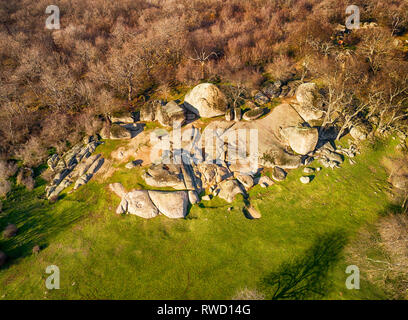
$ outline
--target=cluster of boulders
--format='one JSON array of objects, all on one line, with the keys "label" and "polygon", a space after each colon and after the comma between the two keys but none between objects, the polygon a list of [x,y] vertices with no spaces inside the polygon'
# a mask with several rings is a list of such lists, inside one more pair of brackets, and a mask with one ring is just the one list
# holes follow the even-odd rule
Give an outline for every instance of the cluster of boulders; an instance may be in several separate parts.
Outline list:
[{"label": "cluster of boulders", "polygon": [[[303,173],[308,174],[300,178],[300,183],[309,184],[314,178],[314,172],[322,170],[308,167],[311,162],[316,159],[326,168],[338,168],[343,162],[345,156],[352,158],[358,153],[357,147],[352,143],[349,148],[336,148],[332,142],[334,133],[320,131],[311,125],[312,121],[321,120],[324,115],[321,104],[321,96],[315,83],[309,83],[285,85],[278,81],[255,93],[254,99],[256,103],[248,101],[244,104],[250,109],[242,115],[243,108],[228,108],[226,96],[214,84],[204,83],[193,88],[186,96],[183,104],[173,101],[168,102],[154,101],[141,108],[140,121],[157,121],[166,126],[182,126],[189,119],[200,117],[210,118],[224,115],[227,121],[217,120],[210,123],[203,132],[193,126],[188,128],[187,141],[183,140],[181,145],[175,146],[171,139],[162,154],[146,171],[143,175],[146,184],[153,188],[171,188],[175,191],[143,190],[125,191],[121,184],[112,184],[111,188],[122,200],[116,212],[134,214],[144,218],[153,218],[160,214],[173,218],[182,218],[186,216],[188,205],[208,200],[216,196],[232,204],[237,195],[247,196],[247,191],[256,185],[266,188],[287,178],[287,170],[306,166]],[[296,101],[279,105],[263,118],[265,110],[258,106],[283,95],[296,95]],[[250,131],[257,130],[257,152],[254,159],[246,158],[253,142],[248,138],[234,135],[239,131]],[[211,146],[204,143],[206,131],[215,133],[223,145]],[[259,176],[263,168],[272,168],[272,179],[265,175]],[[248,160],[246,164],[239,163],[242,156]],[[131,168],[135,166],[133,162],[125,166]],[[232,146],[239,152],[230,152]],[[163,135],[160,140],[167,138]]]},{"label": "cluster of boulders", "polygon": [[190,112],[186,109],[184,104],[179,104],[178,101],[171,101],[167,102],[159,100],[155,100],[150,102],[143,105],[140,111],[140,120],[146,122],[158,121],[162,126],[175,127],[180,127],[186,123],[187,121],[192,120],[196,117],[194,113]]},{"label": "cluster of boulders", "polygon": [[269,103],[272,99],[290,97],[294,95],[298,84],[296,81],[289,81],[287,79],[283,80],[278,80],[272,83],[268,84],[260,90],[252,93],[254,100],[257,104],[262,105]]},{"label": "cluster of boulders", "polygon": [[137,122],[140,116],[138,113],[123,112],[121,113],[117,113],[113,115],[109,115],[109,120],[107,124],[105,124],[100,133],[100,137],[104,139],[110,139],[114,140],[125,139],[130,139],[134,137],[142,131],[143,131],[143,125]]},{"label": "cluster of boulders", "polygon": [[101,157],[101,154],[92,155],[99,144],[103,143],[95,136],[85,137],[83,144],[82,142],[76,145],[67,152],[61,156],[55,154],[49,158],[48,163],[47,161],[48,166],[53,173],[53,177],[50,183],[46,188],[46,195],[48,199],[56,199],[62,191],[75,182],[74,190],[87,183],[101,167],[104,162],[104,158]]},{"label": "cluster of boulders", "polygon": [[189,202],[189,195],[188,191],[163,191],[141,190],[135,190],[127,192],[120,183],[115,183],[110,185],[110,189],[114,192],[122,199],[116,211],[117,214],[126,213],[133,214],[146,219],[150,219],[162,214],[172,219],[183,218],[187,215],[187,211]]}]

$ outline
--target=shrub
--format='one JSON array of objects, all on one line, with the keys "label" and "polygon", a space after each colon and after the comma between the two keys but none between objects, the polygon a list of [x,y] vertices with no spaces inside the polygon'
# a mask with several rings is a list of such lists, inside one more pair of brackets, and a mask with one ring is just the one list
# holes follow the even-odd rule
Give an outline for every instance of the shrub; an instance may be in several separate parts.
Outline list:
[{"label": "shrub", "polygon": [[0,197],[6,197],[7,193],[10,192],[11,188],[11,183],[7,180],[0,180]]},{"label": "shrub", "polygon": [[33,173],[32,169],[28,168],[21,168],[18,173],[16,181],[18,185],[22,185],[26,187],[29,190],[33,190],[35,185],[35,181],[33,177]]}]

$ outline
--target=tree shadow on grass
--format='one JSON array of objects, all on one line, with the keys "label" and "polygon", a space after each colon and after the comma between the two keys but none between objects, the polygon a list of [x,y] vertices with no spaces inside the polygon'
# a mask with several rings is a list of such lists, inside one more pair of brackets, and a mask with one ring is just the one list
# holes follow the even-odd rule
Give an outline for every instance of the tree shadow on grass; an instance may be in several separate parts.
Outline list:
[{"label": "tree shadow on grass", "polygon": [[311,248],[306,251],[303,256],[281,264],[277,270],[269,274],[261,280],[260,287],[261,291],[265,294],[266,299],[276,300],[287,299],[294,299],[298,300],[305,299],[318,299],[324,297],[330,290],[331,284],[327,276],[332,267],[339,261],[340,255],[346,243],[346,236],[344,232],[338,231],[327,233],[317,238]]},{"label": "tree shadow on grass", "polygon": [[[90,205],[85,201],[72,201],[56,204],[52,204],[41,197],[44,192],[44,186],[38,187],[32,191],[28,191],[23,187],[19,186],[15,186],[5,202],[3,202],[3,210],[0,214],[0,248],[9,258],[7,263],[1,268],[6,268],[10,266],[19,259],[32,254],[32,250],[35,245],[39,245],[43,249],[49,245],[50,239],[74,223],[80,220],[84,215],[85,210]],[[2,232],[9,223],[14,224],[18,227],[17,235],[11,238],[7,239],[2,236]]]}]

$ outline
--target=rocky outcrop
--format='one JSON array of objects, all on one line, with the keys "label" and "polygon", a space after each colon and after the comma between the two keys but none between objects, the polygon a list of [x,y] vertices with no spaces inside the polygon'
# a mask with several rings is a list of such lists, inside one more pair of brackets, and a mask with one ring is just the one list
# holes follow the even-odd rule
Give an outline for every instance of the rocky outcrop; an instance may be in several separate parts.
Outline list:
[{"label": "rocky outcrop", "polygon": [[193,112],[201,117],[208,118],[224,115],[226,111],[227,107],[227,100],[225,96],[218,87],[213,84],[208,83],[204,83],[196,86],[185,96],[184,103],[185,108]]},{"label": "rocky outcrop", "polygon": [[88,139],[89,143],[81,144],[76,145],[61,157],[53,155],[50,159],[53,159],[48,163],[52,164],[51,168],[55,174],[50,183],[45,189],[47,198],[49,199],[58,197],[61,192],[73,183],[75,182],[74,190],[75,190],[89,181],[98,170],[102,167],[104,160],[100,154],[96,155],[92,155],[98,145],[103,142],[93,139]]},{"label": "rocky outcrop", "polygon": [[319,137],[318,131],[316,128],[312,128],[305,126],[292,126],[294,127],[289,127],[281,129],[281,134],[287,141],[292,150],[298,154],[305,155],[315,150]]}]

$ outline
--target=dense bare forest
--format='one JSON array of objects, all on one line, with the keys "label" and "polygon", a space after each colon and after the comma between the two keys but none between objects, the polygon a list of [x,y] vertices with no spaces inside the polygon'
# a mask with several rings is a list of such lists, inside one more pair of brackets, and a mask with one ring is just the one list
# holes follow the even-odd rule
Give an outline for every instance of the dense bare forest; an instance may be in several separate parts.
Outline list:
[{"label": "dense bare forest", "polygon": [[[281,80],[295,73],[299,79],[320,79],[325,89],[325,100],[322,106],[326,113],[323,126],[335,123],[344,131],[349,123],[358,119],[373,123],[377,131],[400,130],[406,127],[406,104],[408,84],[408,58],[395,36],[404,35],[408,27],[408,3],[403,0],[356,0],[355,4],[361,8],[361,20],[378,26],[347,33],[339,41],[336,36],[338,25],[345,23],[347,2],[336,0],[257,0],[253,1],[179,0],[131,0],[115,1],[93,0],[70,0],[54,1],[61,11],[61,30],[46,30],[45,25],[47,1],[15,1],[1,0],[0,11],[0,150],[2,159],[22,160],[27,166],[35,166],[47,159],[50,148],[62,152],[85,135],[99,131],[107,114],[119,108],[131,109],[140,105],[154,92],[166,93],[179,86],[191,86],[202,80],[229,83],[236,87],[244,87],[247,92],[260,87],[267,80]],[[11,167],[2,171],[13,171]]]}]

